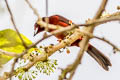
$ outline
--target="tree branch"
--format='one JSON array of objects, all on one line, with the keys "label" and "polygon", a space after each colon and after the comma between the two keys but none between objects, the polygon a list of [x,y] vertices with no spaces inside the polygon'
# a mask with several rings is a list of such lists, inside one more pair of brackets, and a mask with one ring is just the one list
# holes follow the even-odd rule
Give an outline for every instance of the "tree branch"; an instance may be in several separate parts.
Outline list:
[{"label": "tree branch", "polygon": [[39,18],[37,19],[41,19],[41,18],[37,10],[36,11],[36,7],[35,9],[30,2],[28,1],[30,0],[25,0],[29,7],[33,10],[34,14]]},{"label": "tree branch", "polygon": [[12,23],[19,37],[22,42],[22,44],[23,44],[26,49],[27,47],[27,46],[20,34],[20,33],[16,26],[12,12],[7,1],[8,0],[5,0],[6,5],[11,18]]},{"label": "tree branch", "polygon": [[1,49],[0,50],[0,54],[2,54],[10,56],[17,57],[19,55],[17,53],[9,52],[5,51]]},{"label": "tree branch", "polygon": [[120,49],[115,45],[108,40],[104,38],[100,38],[96,36],[94,36],[92,37],[103,41],[107,43],[113,47],[113,49],[117,50],[115,51],[120,51]]},{"label": "tree branch", "polygon": [[[114,21],[119,21],[120,19],[120,12],[118,12],[111,14],[108,18],[108,16],[98,19],[89,21],[88,23],[84,24],[78,24],[75,26],[84,26],[97,25],[103,24],[107,22]],[[115,16],[115,14],[116,14],[116,15]]]},{"label": "tree branch", "polygon": [[105,9],[105,8],[107,4],[108,0],[103,0],[97,12],[96,11],[96,16],[95,14],[94,19],[96,19],[100,18],[100,17]]},{"label": "tree branch", "polygon": [[[82,41],[81,43],[82,45],[77,58],[76,59],[73,64],[70,65],[72,66],[69,71],[69,72],[75,72],[79,64],[80,63],[85,50],[86,50],[88,46],[88,42],[90,38],[89,36],[85,36]],[[100,18],[101,15],[105,8],[107,1],[108,0],[103,0],[100,7],[97,12],[94,18],[92,19],[96,19]],[[89,26],[88,28],[84,27],[86,28],[83,28],[89,32],[93,32],[95,25],[91,25],[93,26]],[[65,77],[59,76],[59,80],[63,80],[64,78]],[[70,76],[74,75],[74,73],[72,73]],[[66,72],[67,67],[65,70]],[[64,72],[63,70],[62,74]],[[71,77],[70,79],[72,79]],[[102,6],[104,7],[101,7]],[[69,67],[69,66],[68,65],[68,67]]]},{"label": "tree branch", "polygon": [[[76,32],[71,35],[69,38],[66,39],[57,44],[58,44],[50,47],[48,46],[48,47],[46,47],[45,52],[46,52],[46,54],[44,54],[44,56],[42,56],[42,58],[41,58],[41,56],[37,58],[35,57],[33,62],[30,63],[25,66],[25,69],[28,69],[32,67],[32,65],[34,65],[37,61],[40,61],[40,59],[43,59],[44,60],[46,59],[46,56],[45,55],[47,54],[48,56],[51,56],[53,53],[60,49],[65,47],[65,46],[67,46],[73,43],[73,42],[76,41],[77,39],[79,39],[80,36],[81,36],[81,33],[79,31],[75,31]],[[44,57],[44,58],[43,58]],[[37,59],[37,60],[36,60]]]}]

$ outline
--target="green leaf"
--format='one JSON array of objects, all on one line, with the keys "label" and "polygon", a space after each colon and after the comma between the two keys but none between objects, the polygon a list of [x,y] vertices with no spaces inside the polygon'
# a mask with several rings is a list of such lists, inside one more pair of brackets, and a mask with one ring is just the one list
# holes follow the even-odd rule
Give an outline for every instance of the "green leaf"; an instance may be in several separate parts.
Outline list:
[{"label": "green leaf", "polygon": [[[17,35],[16,31],[15,31],[11,29],[7,29],[0,31],[0,49],[2,49],[6,51],[11,52],[20,53],[24,51],[22,50],[25,50],[24,46],[23,46],[21,41],[18,35]],[[0,64],[4,64],[8,62],[12,57],[11,56],[7,56],[2,54],[1,56],[0,54]],[[27,45],[31,45],[32,43],[29,39],[22,34],[21,35],[23,39]]]}]

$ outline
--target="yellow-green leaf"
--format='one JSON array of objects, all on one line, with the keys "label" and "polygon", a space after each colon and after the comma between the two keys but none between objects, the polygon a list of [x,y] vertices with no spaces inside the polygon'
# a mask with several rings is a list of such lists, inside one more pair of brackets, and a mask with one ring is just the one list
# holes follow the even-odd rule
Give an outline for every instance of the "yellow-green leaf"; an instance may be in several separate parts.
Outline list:
[{"label": "yellow-green leaf", "polygon": [[[22,50],[25,50],[24,46],[23,46],[21,41],[18,35],[17,35],[16,31],[15,31],[11,29],[7,29],[0,31],[0,49],[2,49],[6,51],[11,52],[20,53],[24,51]],[[4,64],[9,61],[12,57],[11,56],[7,56],[2,54],[0,54],[0,64]],[[26,44],[29,45],[33,43],[26,37],[22,34],[21,35]]]}]

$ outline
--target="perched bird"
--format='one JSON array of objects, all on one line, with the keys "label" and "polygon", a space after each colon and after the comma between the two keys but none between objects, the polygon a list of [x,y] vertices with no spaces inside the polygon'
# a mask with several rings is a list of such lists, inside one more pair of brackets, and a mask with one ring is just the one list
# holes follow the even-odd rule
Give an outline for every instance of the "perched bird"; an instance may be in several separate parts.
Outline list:
[{"label": "perched bird", "polygon": [[[87,52],[87,53],[95,59],[98,63],[99,65],[100,63],[100,67],[101,66],[106,70],[108,71],[109,70],[109,66],[111,66],[111,63],[107,56],[106,56],[101,52],[93,46],[90,44],[89,45]],[[70,20],[69,20],[62,16],[58,15],[54,15],[49,17],[48,16],[49,22],[49,24],[59,25],[63,27],[66,27],[72,24],[75,24]],[[36,31],[36,33],[34,33],[34,36],[40,32],[44,30],[45,29],[36,23],[35,24],[34,28]],[[57,38],[63,40],[66,35],[63,34],[65,33],[63,33],[55,35]],[[75,42],[70,45],[72,46],[78,46],[78,44],[82,39],[83,38],[79,38],[79,39],[75,41]],[[45,21],[45,18],[47,17],[43,17],[42,20]],[[48,30],[51,32],[52,31],[55,31],[51,29],[52,30]]]}]

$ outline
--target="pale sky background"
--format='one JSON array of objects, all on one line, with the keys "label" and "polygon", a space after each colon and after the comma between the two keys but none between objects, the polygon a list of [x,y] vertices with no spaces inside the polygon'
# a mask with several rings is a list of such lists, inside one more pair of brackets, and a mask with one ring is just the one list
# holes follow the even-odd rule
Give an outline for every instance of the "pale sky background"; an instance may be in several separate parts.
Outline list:
[{"label": "pale sky background", "polygon": [[[73,80],[120,80],[120,52],[118,52],[115,54],[113,54],[112,49],[112,47],[105,43],[101,41],[94,39],[89,41],[111,59],[112,67],[110,67],[109,71],[106,71],[101,68],[94,59],[93,59],[86,53],[85,52],[84,56],[82,60],[82,63],[78,68],[75,75],[74,74]],[[56,14],[62,15],[71,20],[75,23],[77,24],[82,23],[84,23],[86,19],[91,18],[93,17],[97,10],[102,0],[49,0],[49,16]],[[37,18],[33,13],[32,11],[25,2],[24,0],[8,0],[11,8],[14,15],[15,21],[20,32],[22,33],[34,42],[40,38],[41,38],[41,34],[40,34],[35,37],[33,37],[34,28],[33,26],[37,19]],[[95,29],[94,34],[101,37],[104,37],[109,40],[120,48],[120,36],[119,38],[120,30],[120,23],[118,22],[109,22],[111,23],[104,24],[99,26]],[[76,56],[79,49],[80,48],[75,47],[71,47],[70,49],[71,53],[67,55],[65,49],[64,52],[60,54],[61,53],[56,52],[53,56],[49,57],[52,59],[57,59],[58,61],[58,67],[64,68],[74,60]],[[0,30],[8,28],[13,28],[10,19],[8,12],[6,9],[6,4],[5,6],[4,0],[0,0],[0,6],[4,9],[0,9]],[[34,7],[37,8],[38,12],[39,12],[40,16],[45,16],[45,0],[30,0]],[[108,4],[106,8],[106,12],[111,13],[113,13],[118,10],[116,9],[119,4],[120,6],[120,0],[107,0],[109,1]],[[43,74],[39,76],[38,77],[36,80],[57,80],[60,73],[60,70],[56,69],[54,73],[53,73],[49,76],[47,76]],[[51,43],[57,43],[56,38],[54,37],[51,38],[46,40],[42,42],[41,45],[47,45]],[[11,66],[5,65],[5,69],[3,70],[8,70],[10,67]]]}]

